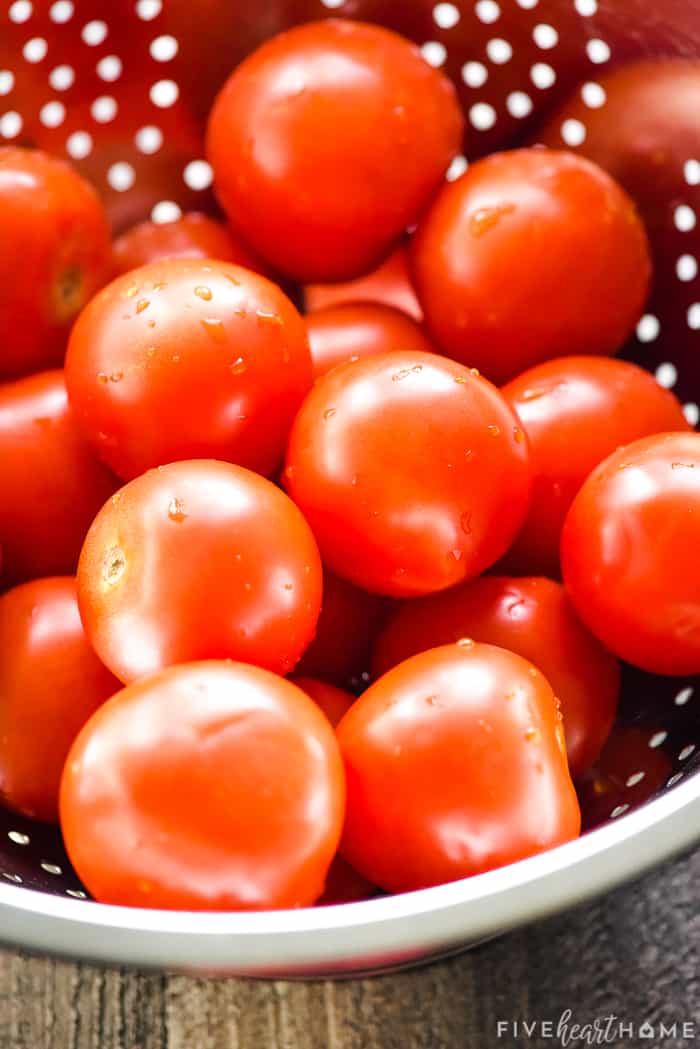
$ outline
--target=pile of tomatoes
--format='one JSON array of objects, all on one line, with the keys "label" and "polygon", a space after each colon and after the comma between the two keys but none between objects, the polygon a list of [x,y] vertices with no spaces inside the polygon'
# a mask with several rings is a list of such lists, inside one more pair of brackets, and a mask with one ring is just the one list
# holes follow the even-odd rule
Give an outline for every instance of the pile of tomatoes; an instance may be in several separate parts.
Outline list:
[{"label": "pile of tomatoes", "polygon": [[638,366],[613,358],[634,330],[651,288],[653,262],[645,228],[625,190],[600,167],[573,153],[529,147],[484,157],[451,183],[444,176],[463,141],[463,117],[452,85],[409,41],[376,26],[330,19],[294,29],[267,42],[233,71],[208,117],[208,154],[224,219],[189,213],[165,225],[144,222],[113,240],[99,195],[68,164],[43,152],[0,149],[0,547],[0,795],[5,805],[35,819],[59,822],[76,871],[96,900],[137,906],[217,910],[303,906],[421,888],[490,870],[572,839],[581,831],[576,788],[599,759],[615,721],[622,660],[656,674],[700,673],[700,444],[675,397]]}]

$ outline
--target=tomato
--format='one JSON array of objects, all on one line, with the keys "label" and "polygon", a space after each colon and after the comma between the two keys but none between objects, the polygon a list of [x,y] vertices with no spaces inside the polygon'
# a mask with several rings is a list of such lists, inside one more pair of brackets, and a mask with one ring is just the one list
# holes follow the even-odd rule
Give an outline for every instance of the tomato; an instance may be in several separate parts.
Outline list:
[{"label": "tomato", "polygon": [[0,542],[3,548],[2,582],[9,585],[39,576],[74,573],[84,537],[96,513],[117,486],[117,481],[102,465],[79,433],[69,406],[62,371],[54,370],[0,385]]},{"label": "tomato", "polygon": [[85,303],[109,277],[111,266],[111,243],[106,215],[95,190],[66,163],[41,152],[0,146],[0,227],[2,231],[2,250],[0,254],[0,329],[3,333],[3,344],[0,356],[0,379],[11,378],[61,363],[70,326]]},{"label": "tomato", "polygon": [[325,562],[331,570],[368,590],[392,596],[412,596],[447,588],[485,570],[504,553],[524,520],[531,491],[527,443],[514,414],[491,385],[459,364],[431,354],[395,351],[337,367],[317,382],[296,418],[289,440],[285,484],[312,527]]},{"label": "tomato", "polygon": [[593,468],[620,446],[642,437],[665,431],[690,429],[679,402],[673,394],[660,386],[652,375],[633,364],[609,358],[572,357],[553,360],[529,369],[502,389],[503,395],[517,413],[529,439],[533,472],[533,497],[528,519],[504,563],[515,573],[538,572],[558,577],[561,528],[573,498]]},{"label": "tomato", "polygon": [[159,224],[149,220],[131,228],[114,241],[113,249],[117,272],[122,274],[146,264],[169,258],[212,259],[228,261],[256,272],[264,272],[264,265],[247,246],[232,234],[224,224],[204,214],[197,212],[188,212],[178,219]]},{"label": "tomato", "polygon": [[336,730],[347,775],[347,811],[341,851],[350,864],[376,885],[395,892],[417,889],[480,873],[539,852],[577,836],[581,818],[568,771],[560,716],[552,690],[542,675],[522,657],[493,646],[468,642],[437,648],[413,657],[391,670],[358,699]]},{"label": "tomato", "polygon": [[641,439],[617,451],[596,468],[576,496],[565,522],[562,534],[562,567],[565,584],[578,613],[592,632],[612,651],[631,664],[652,673],[670,675],[700,673],[700,560],[697,555],[700,538],[700,435],[693,433],[672,433]]},{"label": "tomato", "polygon": [[104,461],[123,479],[131,479],[148,468],[181,459],[210,457],[234,462],[266,474],[280,464],[291,422],[311,382],[311,363],[304,323],[293,305],[276,285],[248,270],[224,262],[175,259],[153,263],[116,279],[90,303],[73,328],[66,361],[66,381],[77,421]]},{"label": "tomato", "polygon": [[290,679],[309,696],[324,713],[332,725],[336,726],[355,700],[354,696],[343,690],[325,682],[311,678],[296,675]]},{"label": "tomato", "polygon": [[545,578],[510,578],[490,576],[480,578],[446,592],[402,604],[392,616],[375,649],[372,670],[376,678],[412,655],[466,637],[510,650],[533,663],[543,673],[561,704],[569,765],[572,775],[578,775],[593,764],[612,728],[620,687],[619,664],[580,624],[561,585]]},{"label": "tomato", "polygon": [[322,605],[315,636],[296,667],[296,673],[308,677],[326,680],[346,688],[357,682],[369,666],[371,648],[386,615],[386,602],[377,596],[361,590],[324,569]]},{"label": "tomato", "polygon": [[377,888],[354,869],[338,854],[334,859],[329,869],[323,894],[317,901],[317,906],[333,905],[358,901],[370,898],[377,895]]},{"label": "tomato", "polygon": [[602,752],[596,770],[578,786],[585,828],[593,827],[610,818],[614,812],[619,815],[631,808],[635,808],[655,795],[665,784],[672,772],[672,764],[668,755],[656,742],[667,734],[657,728],[619,725],[615,727]]},{"label": "tomato", "polygon": [[419,322],[423,320],[423,314],[411,282],[408,247],[401,243],[379,267],[365,276],[346,283],[307,285],[303,292],[307,311],[312,312],[344,303],[369,302],[377,302],[401,310]]},{"label": "tomato", "polygon": [[413,241],[414,274],[429,333],[447,355],[478,368],[494,382],[502,383],[535,364],[563,354],[611,354],[619,350],[637,323],[649,289],[651,271],[647,237],[631,201],[617,183],[594,164],[570,154],[542,149],[525,149],[491,156],[472,165],[461,178],[445,186],[419,227]]},{"label": "tomato", "polygon": [[433,352],[433,348],[417,323],[405,314],[389,306],[371,303],[348,303],[329,307],[308,315],[306,319],[315,378],[321,376],[339,364],[364,357],[394,350]]},{"label": "tomato", "polygon": [[64,762],[75,737],[91,715],[107,698],[120,689],[120,684],[98,660],[87,641],[79,616],[74,578],[54,577],[30,582],[10,590],[0,597],[0,797],[4,805],[31,818],[54,822],[58,821],[58,792]]},{"label": "tomato", "polygon": [[126,485],[101,509],[85,541],[78,568],[79,601],[85,629],[98,655],[124,683],[172,664],[207,658],[235,658],[283,673],[290,672],[312,638],[321,603],[321,567],[316,545],[306,522],[287,496],[270,482],[240,467],[214,461],[196,460],[170,464],[147,473]]},{"label": "tomato", "polygon": [[250,910],[310,905],[319,897],[340,836],[344,807],[343,768],[331,727],[316,706],[291,683],[253,666],[210,661],[171,668],[122,690],[89,721],[70,752],[61,787],[61,823],[67,850],[80,878],[98,901],[131,906],[193,910]]},{"label": "tomato", "polygon": [[427,64],[416,46],[381,26],[331,19],[300,26],[271,39],[240,64],[220,92],[209,118],[206,149],[214,170],[217,195],[235,229],[280,271],[307,283],[349,280],[360,277],[381,262],[409,225],[415,221],[440,183],[461,142],[463,120],[452,82]]}]

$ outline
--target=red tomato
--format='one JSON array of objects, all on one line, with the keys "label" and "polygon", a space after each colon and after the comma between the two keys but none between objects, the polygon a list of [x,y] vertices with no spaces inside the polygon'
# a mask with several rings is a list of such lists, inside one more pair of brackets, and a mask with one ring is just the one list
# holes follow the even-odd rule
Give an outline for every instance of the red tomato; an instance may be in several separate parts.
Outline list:
[{"label": "red tomato", "polygon": [[590,476],[572,503],[562,534],[562,566],[564,581],[579,615],[597,637],[612,651],[631,664],[655,674],[680,675],[700,673],[700,557],[700,434],[674,433],[641,439],[609,456]]},{"label": "red tomato", "polygon": [[414,275],[428,330],[447,355],[480,369],[494,382],[502,383],[533,364],[564,354],[610,354],[618,351],[635,327],[649,290],[651,270],[646,235],[632,203],[620,186],[598,167],[571,154],[539,149],[527,149],[493,155],[473,165],[460,179],[446,185],[418,229],[413,242]]},{"label": "red tomato", "polygon": [[296,667],[296,673],[309,677],[327,680],[347,688],[369,669],[370,654],[373,643],[385,617],[387,604],[383,599],[359,589],[324,568],[322,606],[314,638]]},{"label": "red tomato", "polygon": [[2,248],[0,252],[0,329],[3,333],[3,344],[0,356],[0,379],[6,379],[58,364],[62,361],[69,330],[75,317],[93,294],[111,275],[111,241],[106,215],[95,190],[66,163],[41,152],[0,146],[0,227],[2,231]]},{"label": "red tomato", "polygon": [[283,292],[266,278],[225,262],[176,259],[153,263],[116,279],[84,309],[72,332],[66,362],[66,381],[77,421],[104,461],[126,480],[153,466],[186,458],[215,458],[234,462],[267,475],[279,465],[292,420],[311,383],[311,364],[304,322]]},{"label": "red tomato", "polygon": [[393,350],[428,352],[434,352],[433,348],[418,324],[400,311],[385,305],[361,302],[353,304],[348,303],[329,307],[307,315],[306,320],[315,378],[321,376],[339,364]]},{"label": "red tomato", "polygon": [[190,211],[177,220],[159,224],[149,220],[131,228],[114,241],[113,250],[117,273],[122,274],[146,264],[169,258],[214,259],[228,261],[257,272],[264,272],[264,265],[247,246],[232,234],[224,224],[204,214]]},{"label": "red tomato", "polygon": [[329,869],[323,894],[317,901],[317,906],[333,905],[358,901],[367,899],[377,895],[377,888],[349,865],[340,855],[336,855]]},{"label": "red tomato", "polygon": [[195,910],[245,910],[306,906],[318,899],[341,832],[344,807],[343,769],[331,727],[316,706],[294,685],[263,670],[246,665],[211,661],[171,668],[122,690],[91,719],[70,751],[61,787],[61,823],[67,850],[79,876],[98,901],[142,907]]},{"label": "red tomato", "polygon": [[655,795],[665,784],[672,772],[672,764],[668,755],[656,744],[659,737],[665,737],[666,733],[655,728],[644,728],[637,726],[616,726],[602,751],[596,770],[578,788],[585,828],[594,827],[611,817],[613,813],[619,815],[631,808],[635,808]]},{"label": "red tomato", "polygon": [[293,668],[312,638],[321,603],[321,567],[316,545],[306,522],[287,496],[270,482],[240,467],[213,461],[195,460],[176,463],[148,472],[121,489],[98,514],[85,541],[78,569],[79,601],[85,629],[98,655],[122,681],[128,682],[172,664],[200,659],[231,657],[286,674]]},{"label": "red tomato", "polygon": [[367,275],[345,283],[307,285],[304,291],[306,309],[310,312],[345,303],[368,302],[377,302],[401,310],[419,322],[424,318],[411,281],[408,248],[402,244],[376,269]]},{"label": "red tomato", "polygon": [[355,697],[349,693],[330,684],[312,678],[296,675],[290,679],[308,695],[325,714],[332,726],[336,726],[355,701]]},{"label": "red tomato", "polygon": [[219,94],[209,118],[207,153],[214,169],[218,196],[235,229],[280,271],[305,282],[350,280],[378,265],[437,190],[461,141],[463,121],[452,82],[427,64],[416,46],[383,27],[334,19],[299,26],[268,41],[239,65]]},{"label": "red tomato", "polygon": [[387,673],[357,701],[336,730],[346,768],[348,797],[342,852],[351,865],[371,881],[385,889],[397,892],[417,889],[480,873],[516,861],[578,836],[580,812],[569,776],[559,712],[552,690],[541,674],[522,657],[495,647],[471,643],[449,645],[416,655]]},{"label": "red tomato", "polygon": [[9,591],[0,598],[0,797],[5,805],[31,818],[54,822],[58,821],[58,793],[64,762],[75,737],[91,715],[107,698],[120,689],[120,684],[98,660],[87,641],[79,616],[74,578],[56,577],[32,581]]},{"label": "red tomato", "polygon": [[431,354],[393,352],[339,366],[318,381],[301,408],[290,435],[284,481],[316,534],[324,561],[335,572],[369,590],[393,596],[413,596],[446,588],[484,571],[505,552],[524,519],[531,491],[527,443],[514,415],[495,388],[457,363]]},{"label": "red tomato", "polygon": [[378,677],[414,654],[464,638],[495,645],[514,652],[536,665],[550,684],[561,705],[571,775],[578,775],[593,764],[612,728],[620,686],[619,664],[580,624],[561,585],[544,578],[506,578],[493,576],[481,578],[446,592],[402,604],[393,615],[376,646],[373,662],[373,675]]},{"label": "red tomato", "polygon": [[560,534],[566,514],[576,493],[594,467],[620,446],[642,437],[665,431],[690,429],[679,402],[673,394],[660,386],[652,375],[633,364],[609,358],[573,357],[553,360],[530,369],[502,388],[503,395],[517,413],[529,439],[533,474],[533,497],[528,519],[504,563],[515,573],[538,572],[558,578]]},{"label": "red tomato", "polygon": [[0,537],[3,549],[3,584],[10,585],[36,577],[74,572],[84,537],[96,513],[117,486],[117,481],[102,465],[78,432],[69,406],[62,371],[55,370],[0,385]]}]

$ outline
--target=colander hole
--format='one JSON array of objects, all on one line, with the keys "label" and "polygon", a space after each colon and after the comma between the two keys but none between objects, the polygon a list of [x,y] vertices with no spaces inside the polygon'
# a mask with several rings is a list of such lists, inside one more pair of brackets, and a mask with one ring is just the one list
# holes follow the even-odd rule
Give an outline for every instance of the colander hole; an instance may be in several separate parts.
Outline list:
[{"label": "colander hole", "polygon": [[141,128],[135,135],[135,145],[140,152],[146,155],[151,155],[157,152],[161,147],[163,143],[163,134],[159,127],[149,125]]},{"label": "colander hole", "polygon": [[693,687],[687,687],[680,690],[675,697],[674,702],[676,706],[684,706],[691,698],[693,694]]},{"label": "colander hole", "polygon": [[559,36],[557,30],[551,25],[547,23],[538,23],[533,30],[533,39],[535,43],[540,49],[547,50],[554,48],[558,44]]},{"label": "colander hole", "polygon": [[693,330],[700,330],[700,303],[692,303],[687,312],[687,322],[689,327]]},{"label": "colander hole", "polygon": [[17,136],[21,131],[23,124],[22,118],[18,112],[12,110],[4,113],[0,120],[0,136],[11,139]]},{"label": "colander hole", "polygon": [[633,787],[638,784],[644,779],[645,775],[645,771],[639,771],[630,775],[625,782],[625,786],[629,788]]},{"label": "colander hole", "polygon": [[561,126],[561,136],[563,140],[568,146],[575,147],[579,146],[585,141],[587,132],[585,126],[581,121],[574,118],[569,118],[564,121]]},{"label": "colander hole", "polygon": [[11,21],[17,24],[21,24],[25,22],[31,17],[33,10],[33,6],[30,0],[17,0],[9,6],[9,17]]},{"label": "colander hole", "polygon": [[610,814],[610,818],[614,819],[625,813],[629,808],[629,804],[625,803],[617,806],[612,810]]},{"label": "colander hole", "polygon": [[668,732],[662,730],[653,734],[649,741],[648,746],[652,749],[656,749],[664,743],[668,737]]},{"label": "colander hole", "polygon": [[683,407],[683,411],[687,421],[692,426],[697,426],[700,421],[700,407],[695,402],[688,402]]},{"label": "colander hole", "polygon": [[112,189],[118,192],[124,192],[131,188],[134,184],[136,176],[135,171],[131,164],[124,162],[117,162],[110,167],[107,173],[107,180]]},{"label": "colander hole", "polygon": [[193,160],[186,165],[183,175],[186,185],[193,190],[199,191],[207,189],[213,183],[213,171],[209,163],[203,160]]},{"label": "colander hole", "polygon": [[151,212],[151,219],[154,223],[159,224],[175,221],[181,217],[182,211],[175,201],[159,201],[153,208]]},{"label": "colander hole", "polygon": [[591,38],[586,45],[586,50],[589,60],[594,64],[603,64],[609,61],[611,56],[611,51],[609,46],[605,41],[598,38]]},{"label": "colander hole", "polygon": [[324,7],[335,10],[343,6],[346,0],[320,0]]},{"label": "colander hole", "polygon": [[421,51],[426,62],[433,67],[438,68],[445,63],[447,56],[447,51],[444,45],[438,41],[428,41],[421,46]]},{"label": "colander hole", "polygon": [[167,62],[173,59],[177,54],[179,47],[177,39],[170,35],[163,35],[155,38],[151,43],[150,48],[151,57],[155,60],[161,62]]},{"label": "colander hole", "polygon": [[49,75],[49,83],[52,88],[61,91],[69,89],[73,84],[75,80],[75,71],[70,65],[59,65],[52,70]]},{"label": "colander hole", "polygon": [[13,89],[15,81],[14,74],[8,70],[0,70],[0,96],[9,94]]},{"label": "colander hole", "polygon": [[674,786],[677,783],[683,778],[683,774],[679,772],[671,776],[667,781],[667,786],[670,787]]},{"label": "colander hole", "polygon": [[497,115],[495,109],[488,103],[481,102],[473,105],[469,111],[469,118],[473,127],[478,130],[488,130],[494,126],[497,119]]},{"label": "colander hole", "polygon": [[574,6],[578,14],[584,17],[592,17],[598,12],[598,5],[597,0],[574,0]]},{"label": "colander hole", "polygon": [[655,375],[657,381],[663,388],[670,389],[676,384],[678,377],[678,373],[675,365],[671,362],[663,362],[656,368]]},{"label": "colander hole", "polygon": [[523,118],[527,116],[531,113],[533,106],[531,98],[527,93],[520,91],[515,91],[508,95],[506,102],[506,106],[510,115],[517,119]]},{"label": "colander hole", "polygon": [[552,66],[546,63],[535,63],[530,70],[530,76],[533,83],[538,89],[545,90],[553,86],[556,81],[556,73]]},{"label": "colander hole", "polygon": [[492,24],[499,19],[501,12],[500,5],[493,0],[478,0],[475,6],[475,13],[478,20],[485,24]]},{"label": "colander hole", "polygon": [[700,161],[693,159],[688,159],[684,165],[684,178],[688,185],[693,186],[700,184]]},{"label": "colander hole", "polygon": [[459,9],[452,3],[443,2],[436,4],[433,10],[433,20],[438,27],[445,30],[453,28],[459,23],[461,16]]},{"label": "colander hole", "polygon": [[14,843],[22,846],[26,846],[30,844],[30,837],[25,833],[12,830],[7,833],[8,839]]},{"label": "colander hole", "polygon": [[683,204],[675,208],[674,215],[674,226],[681,232],[687,232],[691,231],[695,228],[697,221],[697,217],[693,208],[688,205]]},{"label": "colander hole", "polygon": [[64,24],[71,20],[74,13],[74,4],[69,0],[57,0],[51,7],[49,13],[51,20],[56,24]]},{"label": "colander hole", "polygon": [[165,79],[153,84],[150,90],[150,98],[154,105],[160,108],[167,108],[171,106],[176,102],[179,95],[179,89],[177,84],[173,80]]},{"label": "colander hole", "polygon": [[110,83],[118,80],[122,72],[122,63],[119,57],[114,55],[110,55],[103,58],[97,63],[96,70],[99,77],[103,80]]},{"label": "colander hole", "polygon": [[496,65],[501,65],[507,63],[512,58],[513,52],[511,44],[503,38],[493,38],[487,42],[486,50],[489,60]]},{"label": "colander hole", "polygon": [[697,259],[692,255],[688,254],[684,254],[677,259],[676,270],[678,279],[684,282],[688,282],[694,280],[698,272],[698,266]]},{"label": "colander hole", "polygon": [[41,62],[45,57],[48,51],[48,43],[43,37],[34,37],[27,41],[22,49],[23,56],[28,63],[35,64]]},{"label": "colander hole", "polygon": [[678,755],[678,761],[684,761],[691,756],[694,752],[696,748],[694,744],[689,744],[682,749]]},{"label": "colander hole", "polygon": [[150,21],[154,19],[161,13],[162,7],[162,0],[138,0],[136,7],[137,16],[142,20],[146,21]]},{"label": "colander hole", "polygon": [[84,900],[88,898],[85,892],[81,890],[76,890],[68,889],[65,894],[74,898]]},{"label": "colander hole", "polygon": [[11,882],[15,884],[22,884],[23,880],[20,875],[14,873],[6,872],[2,872],[2,877]]},{"label": "colander hole", "polygon": [[65,119],[66,113],[65,105],[58,101],[51,101],[42,107],[39,115],[41,123],[45,126],[51,128],[55,128],[61,125]]},{"label": "colander hole", "polygon": [[516,5],[525,10],[531,10],[535,8],[538,4],[540,0],[516,0]]},{"label": "colander hole", "polygon": [[75,159],[84,159],[91,153],[93,146],[93,141],[91,136],[88,132],[82,131],[78,131],[71,134],[67,140],[66,145],[66,149],[69,155]]},{"label": "colander hole", "polygon": [[63,871],[61,867],[55,864],[47,862],[40,862],[41,869],[47,873],[57,876],[62,875]]},{"label": "colander hole", "polygon": [[111,122],[116,116],[118,109],[116,99],[111,96],[100,96],[91,104],[91,113],[96,122],[102,124]]},{"label": "colander hole", "polygon": [[451,182],[456,180],[462,176],[466,171],[468,167],[468,162],[465,156],[459,155],[454,158],[447,171],[446,175],[446,179]]},{"label": "colander hole", "polygon": [[636,332],[638,340],[643,343],[649,343],[655,341],[658,337],[660,333],[660,323],[658,318],[652,314],[645,314],[640,319],[637,326]]},{"label": "colander hole", "polygon": [[600,108],[605,104],[606,98],[606,93],[603,87],[599,83],[593,82],[586,82],[581,89],[581,95],[585,105],[593,109]]},{"label": "colander hole", "polygon": [[471,61],[464,64],[461,71],[463,80],[466,85],[475,89],[479,88],[485,84],[488,78],[488,69],[483,63],[475,61]]},{"label": "colander hole", "polygon": [[81,36],[84,42],[89,46],[97,46],[105,40],[108,34],[108,26],[104,21],[98,20],[94,20],[87,23],[82,29]]}]

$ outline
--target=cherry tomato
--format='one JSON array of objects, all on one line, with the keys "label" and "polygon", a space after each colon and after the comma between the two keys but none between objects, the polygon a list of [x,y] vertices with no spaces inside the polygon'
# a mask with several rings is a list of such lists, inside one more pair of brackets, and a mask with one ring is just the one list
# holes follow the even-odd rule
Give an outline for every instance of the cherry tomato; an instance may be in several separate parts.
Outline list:
[{"label": "cherry tomato", "polygon": [[433,352],[433,348],[418,324],[400,311],[385,305],[370,303],[349,303],[329,307],[308,315],[306,321],[315,378],[323,375],[339,364],[393,350]]},{"label": "cherry tomato", "polygon": [[693,433],[672,433],[642,439],[616,452],[595,469],[574,500],[562,531],[562,567],[565,584],[581,618],[609,649],[633,665],[655,674],[680,675],[700,673],[700,558],[700,435]]},{"label": "cherry tomato", "polygon": [[609,358],[571,357],[550,361],[530,369],[504,387],[501,392],[518,415],[529,438],[533,473],[533,497],[528,519],[504,563],[515,573],[538,572],[558,577],[561,528],[573,498],[593,468],[620,446],[642,437],[666,431],[691,429],[674,394],[660,386],[652,375],[633,364]]},{"label": "cherry tomato", "polygon": [[131,479],[151,467],[189,457],[229,460],[266,474],[280,464],[291,421],[311,383],[311,364],[304,322],[292,304],[276,285],[245,269],[223,262],[176,259],[153,263],[116,279],[88,305],[73,329],[66,361],[66,381],[77,421],[104,461],[123,479]]},{"label": "cherry tomato", "polygon": [[296,667],[296,673],[313,678],[321,678],[346,688],[357,683],[364,672],[368,671],[372,645],[385,619],[387,604],[383,599],[359,589],[324,568],[322,605],[315,636]]},{"label": "cherry tomato", "polygon": [[515,416],[494,387],[459,364],[429,353],[392,352],[340,366],[319,380],[305,401],[295,421],[289,440],[285,484],[312,527],[325,562],[333,571],[368,590],[395,596],[413,596],[446,588],[484,571],[505,552],[524,519],[531,490],[527,443]]},{"label": "cherry tomato", "polygon": [[212,259],[228,261],[256,272],[264,272],[264,265],[247,246],[232,234],[224,224],[202,213],[190,212],[173,221],[159,224],[149,220],[131,228],[114,241],[113,250],[117,273],[122,274],[146,264],[169,258]]},{"label": "cherry tomato", "polygon": [[69,406],[62,371],[54,370],[0,385],[0,539],[3,549],[3,584],[10,585],[40,576],[75,572],[82,542],[93,518],[106,499],[115,491],[118,482],[101,464],[90,447],[79,434]]},{"label": "cherry tomato", "polygon": [[120,684],[98,660],[87,641],[79,616],[74,578],[55,577],[30,582],[6,592],[0,599],[0,795],[4,805],[31,818],[57,823],[59,785],[65,759],[76,736],[90,716],[104,701],[121,688]]},{"label": "cherry tomato", "polygon": [[2,249],[0,253],[0,330],[4,333],[0,357],[0,379],[10,378],[61,363],[70,326],[85,303],[111,275],[111,241],[106,215],[95,190],[65,162],[41,152],[11,147],[0,147],[0,227],[2,231]]},{"label": "cherry tomato", "polygon": [[61,787],[61,823],[67,850],[79,876],[98,901],[131,906],[194,910],[250,910],[310,905],[319,897],[340,836],[344,807],[343,768],[331,727],[316,706],[296,686],[268,672],[247,665],[212,661],[171,668],[122,690],[89,721],[70,752]]},{"label": "cherry tomato", "polygon": [[370,898],[376,895],[378,891],[376,887],[350,866],[340,855],[336,855],[330,867],[326,880],[324,892],[317,902],[317,906],[333,905],[358,901]]},{"label": "cherry tomato", "polygon": [[207,658],[235,658],[283,673],[290,672],[313,636],[321,602],[321,567],[316,545],[306,522],[287,496],[270,482],[240,467],[214,461],[196,460],[170,464],[147,473],[125,486],[101,509],[86,538],[78,569],[79,601],[85,629],[98,655],[124,683],[172,664]]},{"label": "cherry tomato", "polygon": [[580,823],[578,804],[568,772],[560,716],[551,687],[540,673],[522,657],[493,646],[467,643],[437,648],[413,657],[391,670],[358,699],[336,730],[347,774],[347,812],[341,852],[351,865],[376,885],[395,892],[417,889],[480,873],[542,851],[577,836]]},{"label": "cherry tomato", "polygon": [[561,705],[569,765],[572,775],[578,775],[593,764],[611,730],[615,716],[620,685],[619,664],[579,622],[561,585],[545,578],[508,578],[492,576],[474,580],[458,588],[403,604],[396,610],[378,641],[373,660],[373,675],[378,677],[412,655],[465,637],[513,651],[537,666],[552,687]]},{"label": "cherry tomato", "polygon": [[308,695],[325,714],[332,726],[336,726],[355,700],[354,696],[345,691],[325,682],[302,676],[296,675],[290,679]]},{"label": "cherry tomato", "polygon": [[440,183],[461,142],[463,120],[452,83],[439,71],[427,65],[416,45],[379,26],[331,19],[299,26],[268,41],[238,66],[218,96],[209,119],[207,146],[220,201],[235,229],[281,272],[303,281],[341,281],[359,277],[380,263],[410,224],[415,221]]},{"label": "cherry tomato", "polygon": [[400,244],[379,267],[365,276],[349,282],[332,284],[310,284],[304,290],[304,298],[307,311],[311,312],[344,303],[367,302],[377,302],[401,310],[419,322],[424,318],[411,281],[408,249],[406,245]]},{"label": "cherry tomato", "polygon": [[413,242],[414,273],[429,332],[447,355],[478,368],[493,381],[501,383],[536,363],[564,354],[611,354],[619,350],[637,323],[649,290],[651,271],[646,234],[632,202],[618,184],[596,166],[574,155],[542,149],[526,149],[494,155],[476,163],[459,179],[445,186],[418,229]]}]

